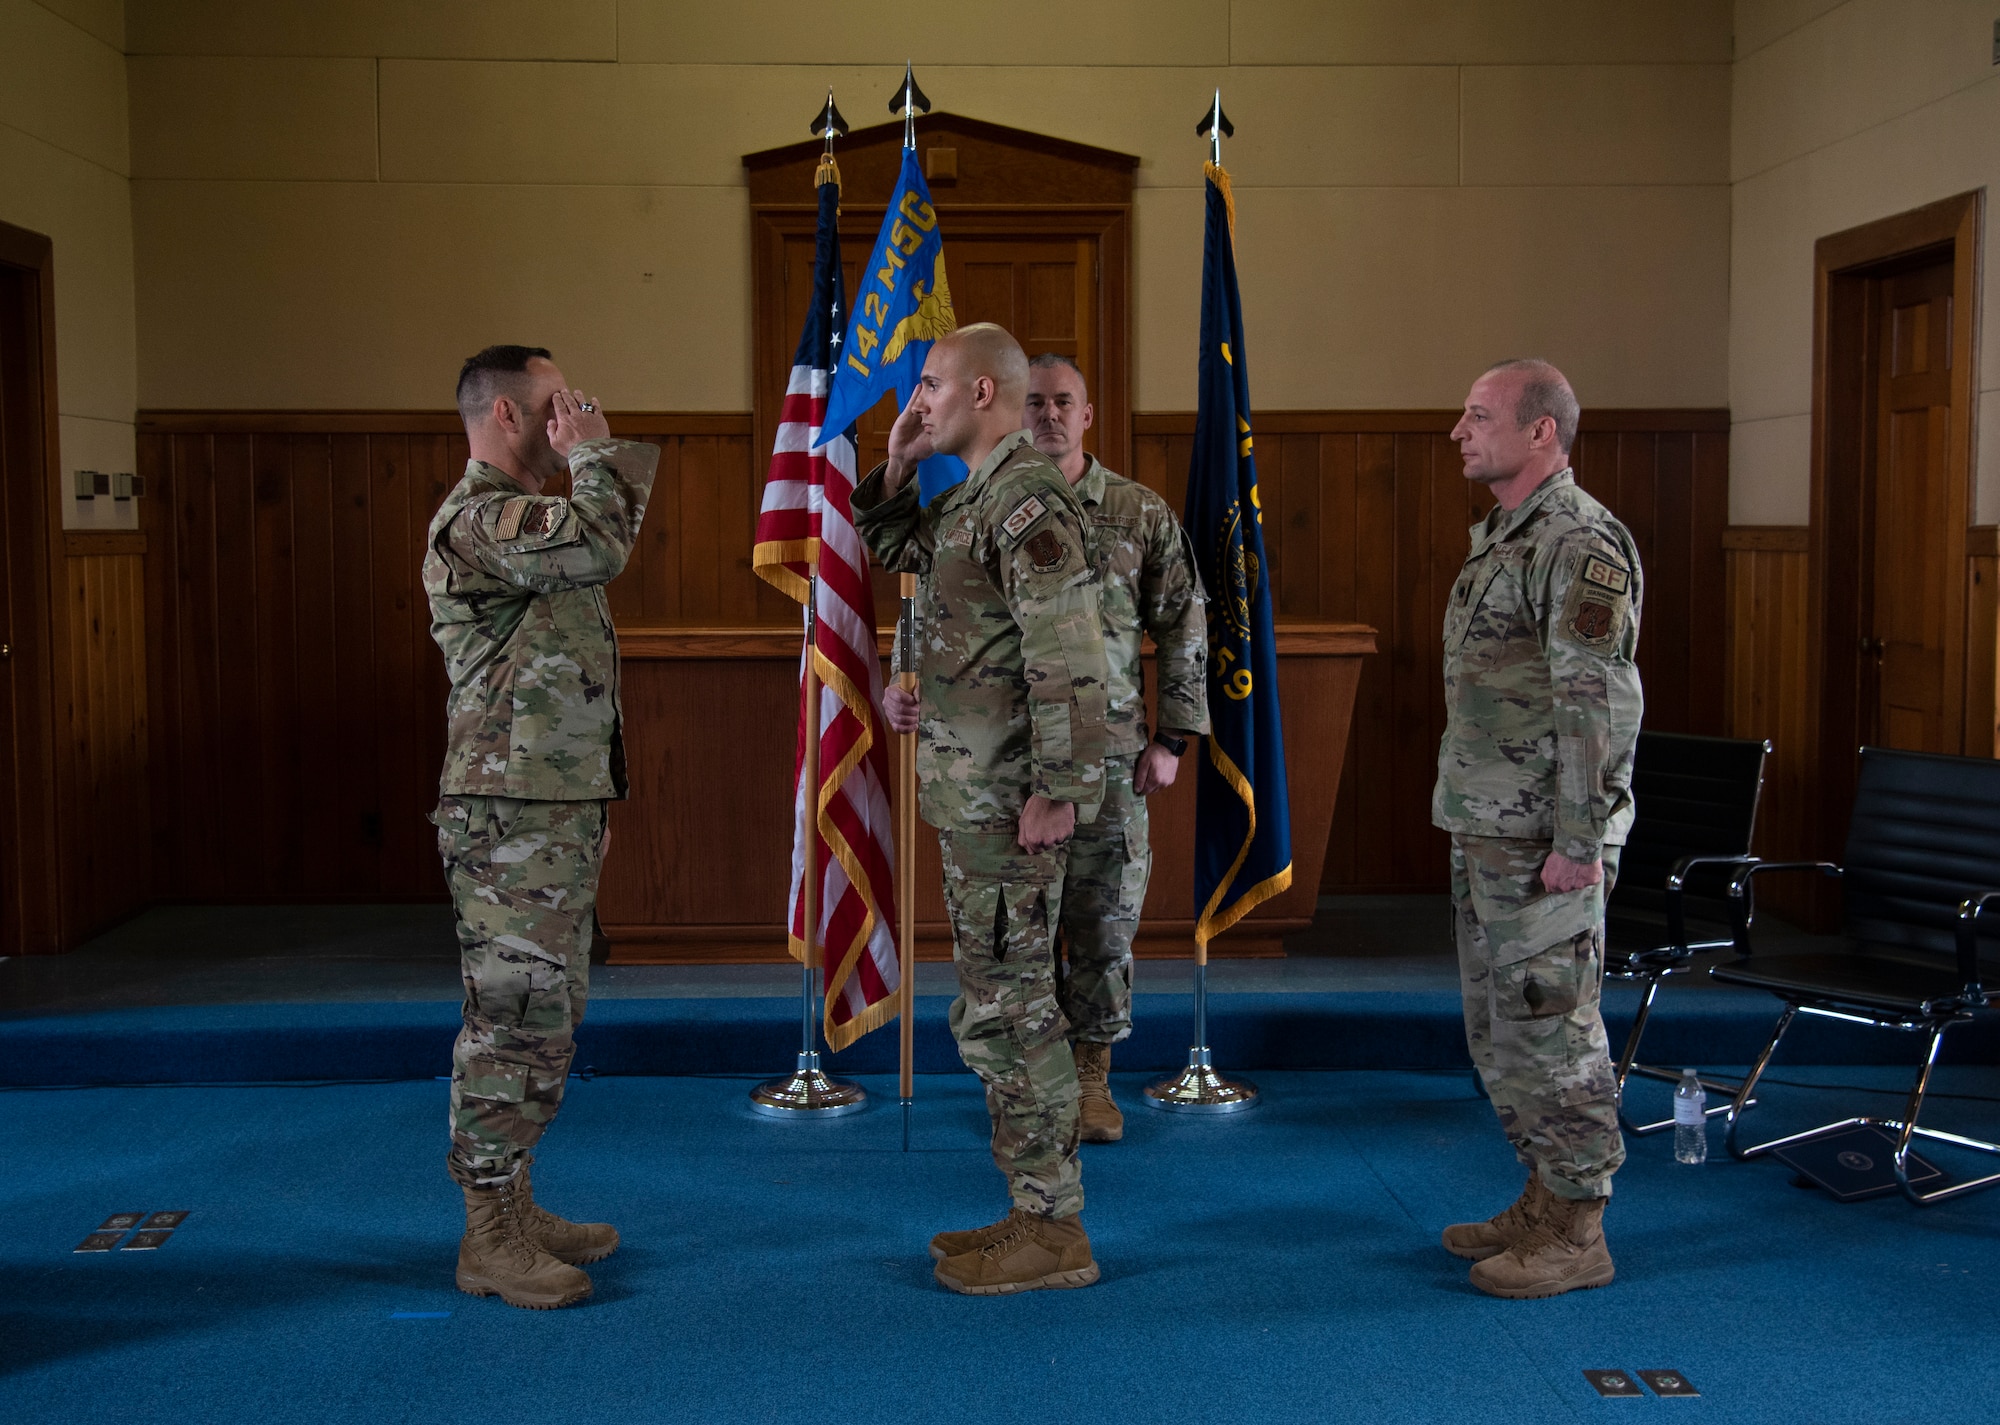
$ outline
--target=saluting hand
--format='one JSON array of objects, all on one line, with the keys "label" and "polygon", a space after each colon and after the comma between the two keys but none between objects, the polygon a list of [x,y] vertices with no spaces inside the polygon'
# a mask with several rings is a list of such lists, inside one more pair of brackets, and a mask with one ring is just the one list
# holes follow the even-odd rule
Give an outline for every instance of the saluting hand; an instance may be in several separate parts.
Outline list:
[{"label": "saluting hand", "polygon": [[924,427],[923,416],[916,408],[924,390],[920,385],[912,394],[890,429],[888,440],[888,461],[884,476],[885,491],[892,494],[900,487],[919,463],[937,452],[933,437]]},{"label": "saluting hand", "polygon": [[553,393],[552,402],[553,415],[546,425],[550,448],[566,460],[574,447],[586,440],[606,438],[610,435],[608,421],[595,401],[580,391],[559,389]]}]

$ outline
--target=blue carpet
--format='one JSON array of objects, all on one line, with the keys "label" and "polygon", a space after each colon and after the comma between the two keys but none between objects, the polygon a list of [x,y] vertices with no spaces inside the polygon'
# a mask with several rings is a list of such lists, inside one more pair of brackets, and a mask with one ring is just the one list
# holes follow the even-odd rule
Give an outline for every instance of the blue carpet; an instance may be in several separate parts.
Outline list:
[{"label": "blue carpet", "polygon": [[[0,1016],[0,1084],[11,1086],[415,1079],[446,1072],[459,1014],[456,1002],[405,1001],[195,1005]],[[1241,1070],[1468,1067],[1457,995],[1450,992],[1220,993],[1210,996],[1211,1043],[1218,1064]],[[799,1044],[796,1000],[748,998],[605,999],[593,1004],[579,1036],[578,1070],[613,1075],[757,1074],[787,1071]],[[1776,1000],[1749,993],[1698,991],[1664,999],[1645,1045],[1648,1061],[1671,1064],[1738,1063],[1753,1057],[1776,1016]],[[1822,1021],[1801,1021],[1788,1036],[1779,1061],[1804,1064],[1912,1064],[1914,1038]],[[1159,1072],[1185,1065],[1192,1010],[1189,995],[1136,995],[1135,1034],[1115,1052],[1119,1069]],[[951,1073],[961,1065],[944,1020],[948,998],[918,999],[917,1071]],[[2000,1017],[1988,1016],[1948,1037],[1945,1063],[2000,1064]],[[877,1032],[828,1062],[840,1073],[894,1072],[898,1039]],[[1612,1044],[1622,1043],[1636,998],[1618,986],[1606,998]]]},{"label": "blue carpet", "polygon": [[[1232,1121],[1192,1120],[1133,1109],[1126,1143],[1086,1151],[1087,1215],[1105,1278],[1090,1290],[969,1301],[935,1286],[923,1248],[931,1231],[986,1221],[1002,1207],[977,1086],[964,1074],[920,1080],[914,1153],[900,1153],[894,1101],[832,1124],[769,1124],[747,1112],[743,1080],[630,1078],[578,1084],[537,1170],[542,1197],[561,1210],[617,1220],[627,1246],[593,1271],[597,1296],[573,1311],[531,1314],[455,1293],[449,1272],[460,1216],[442,1165],[443,1093],[437,1084],[23,1092],[2,1096],[11,1136],[0,1216],[0,1419],[18,1425],[136,1422],[580,1422],[1146,1422],[1541,1422],[1653,1416],[1751,1422],[1990,1422],[1995,1411],[1992,1324],[2000,1310],[2000,1193],[1918,1211],[1892,1199],[1845,1206],[1790,1186],[1779,1164],[1676,1166],[1666,1139],[1636,1141],[1609,1219],[1620,1276],[1610,1289],[1528,1304],[1485,1299],[1435,1242],[1444,1223],[1499,1207],[1519,1184],[1489,1111],[1457,1073],[1276,1073],[1265,1075],[1266,1104]],[[72,1257],[69,1249],[112,1210],[167,1208],[195,1213],[160,1253]],[[1704,1392],[1697,1401],[1601,1402],[1579,1374],[1584,1368],[1680,1369]],[[1767,1111],[1773,1130],[1840,1104],[1795,1090]],[[1942,1102],[1940,1127],[1990,1128],[1993,1105]],[[1955,1069],[1941,1088],[1994,1094],[2000,1071]]]}]

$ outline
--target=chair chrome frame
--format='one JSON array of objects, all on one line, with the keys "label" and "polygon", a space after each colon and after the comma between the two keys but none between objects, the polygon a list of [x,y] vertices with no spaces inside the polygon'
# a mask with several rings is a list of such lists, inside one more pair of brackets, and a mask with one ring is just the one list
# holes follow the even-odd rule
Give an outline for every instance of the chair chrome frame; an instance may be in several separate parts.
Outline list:
[{"label": "chair chrome frame", "polygon": [[[1976,928],[1978,917],[2000,902],[2000,890],[1967,897],[1958,907],[1956,934],[1961,989],[1955,994],[1924,1001],[1916,1014],[1874,1009],[1827,996],[1789,998],[1767,1042],[1727,1108],[1726,1148],[1734,1160],[1748,1161],[1840,1129],[1868,1125],[1897,1135],[1891,1165],[1902,1196],[1915,1205],[1924,1206],[2000,1184],[1999,1172],[1923,1192],[1912,1185],[1906,1164],[1915,1137],[2000,1156],[2000,1144],[1921,1127],[1917,1123],[1946,1031],[1954,1025],[1972,1021],[1974,1011],[2000,1003],[2000,988],[1988,991],[1980,981]],[[1859,1114],[1747,1147],[1739,1142],[1740,1118],[1785,1033],[1799,1014],[1923,1034],[1927,1041],[1901,1119]],[[1816,870],[1832,879],[1843,875],[1842,867],[1829,862],[1764,862],[1739,870],[1728,888],[1732,910],[1740,899],[1747,908],[1750,884],[1755,876],[1764,872]]]},{"label": "chair chrome frame", "polygon": [[[1628,955],[1625,970],[1606,972],[1606,978],[1645,984],[1644,994],[1615,1066],[1619,1124],[1626,1133],[1643,1138],[1675,1127],[1674,1117],[1638,1124],[1625,1111],[1624,1090],[1629,1074],[1665,1083],[1680,1083],[1683,1071],[1637,1062],[1636,1057],[1663,980],[1693,972],[1696,954],[1735,948],[1752,915],[1749,896],[1744,896],[1745,918],[1735,938],[1689,942],[1685,926],[1684,887],[1689,873],[1698,866],[1752,867],[1761,863],[1751,855],[1698,855],[1681,858],[1670,873],[1665,889],[1670,945]],[[1697,1076],[1704,1089],[1722,1100],[1704,1111],[1707,1119],[1727,1114],[1741,1086],[1736,1082]],[[1729,903],[1733,915],[1738,903],[1733,898]],[[1752,1098],[1744,1107],[1755,1106]]]}]

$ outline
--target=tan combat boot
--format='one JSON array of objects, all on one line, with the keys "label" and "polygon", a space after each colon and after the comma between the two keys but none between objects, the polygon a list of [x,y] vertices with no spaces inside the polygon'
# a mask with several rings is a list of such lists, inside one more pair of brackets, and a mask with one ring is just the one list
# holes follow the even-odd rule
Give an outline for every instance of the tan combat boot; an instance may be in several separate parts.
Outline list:
[{"label": "tan combat boot", "polygon": [[1077,1042],[1072,1045],[1080,1089],[1079,1108],[1081,1142],[1104,1143],[1120,1141],[1123,1133],[1123,1116],[1111,1095],[1108,1084],[1111,1046],[1103,1043]]},{"label": "tan combat boot", "polygon": [[1092,1257],[1089,1241],[1078,1217],[1051,1218],[1016,1210],[1006,1231],[978,1248],[946,1257],[933,1269],[937,1281],[962,1294],[995,1295],[1042,1289],[1064,1289],[1088,1286],[1098,1280],[1099,1270]]},{"label": "tan combat boot", "polygon": [[585,1272],[555,1259],[532,1239],[526,1230],[521,1175],[518,1171],[514,1180],[498,1188],[463,1186],[468,1224],[459,1251],[455,1282],[460,1290],[476,1296],[497,1295],[509,1305],[532,1309],[549,1309],[568,1306],[589,1296],[593,1287]]},{"label": "tan combat boot", "polygon": [[614,1226],[598,1223],[573,1223],[541,1207],[534,1201],[530,1171],[533,1159],[529,1157],[523,1160],[517,1176],[517,1187],[522,1200],[522,1214],[528,1236],[548,1254],[565,1263],[579,1265],[596,1262],[610,1256],[620,1246],[620,1237]]},{"label": "tan combat boot", "polygon": [[941,1261],[950,1256],[982,1248],[989,1242],[1003,1235],[1014,1226],[1016,1218],[1023,1214],[1017,1207],[996,1223],[975,1229],[941,1232],[932,1238],[929,1249],[932,1260]]},{"label": "tan combat boot", "polygon": [[1536,1225],[1503,1253],[1476,1263],[1469,1272],[1472,1283],[1487,1294],[1508,1298],[1539,1298],[1606,1285],[1614,1279],[1614,1268],[1601,1226],[1607,1199],[1575,1200],[1548,1194]]},{"label": "tan combat boot", "polygon": [[1530,1169],[1528,1181],[1519,1198],[1496,1216],[1481,1222],[1455,1224],[1446,1228],[1442,1235],[1442,1243],[1446,1250],[1463,1259],[1480,1261],[1503,1253],[1530,1230],[1538,1219],[1542,1205],[1551,1196],[1535,1170]]}]

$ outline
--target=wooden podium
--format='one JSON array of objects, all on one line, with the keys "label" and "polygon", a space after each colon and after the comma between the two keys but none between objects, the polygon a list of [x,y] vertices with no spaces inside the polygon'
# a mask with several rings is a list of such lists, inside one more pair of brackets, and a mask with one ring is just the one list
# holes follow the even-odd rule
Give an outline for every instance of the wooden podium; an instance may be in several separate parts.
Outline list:
[{"label": "wooden podium", "polygon": [[[792,628],[626,628],[619,632],[624,665],[623,704],[632,797],[612,810],[613,844],[600,892],[599,913],[615,963],[743,963],[786,961],[785,913],[793,832],[792,773],[796,742],[800,633]],[[1361,624],[1279,622],[1276,631],[1293,832],[1294,878],[1290,890],[1266,902],[1209,947],[1213,956],[1279,955],[1284,934],[1309,926],[1315,908],[1363,659],[1375,650],[1375,630]],[[1191,753],[1175,786],[1151,799],[1154,869],[1136,954],[1151,957],[1192,955],[1191,875],[1195,785]],[[919,827],[916,920],[920,958],[949,959],[950,947],[936,838]]]}]

